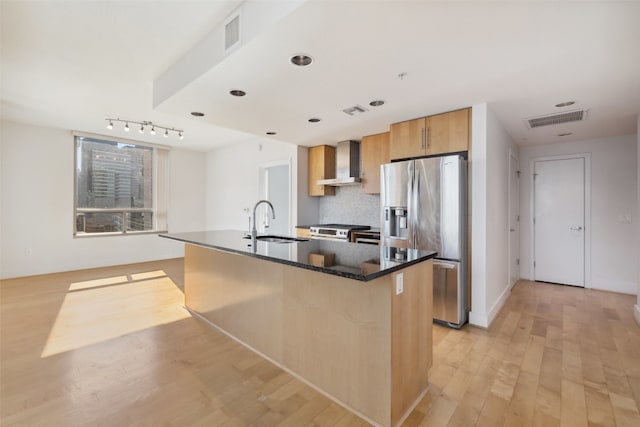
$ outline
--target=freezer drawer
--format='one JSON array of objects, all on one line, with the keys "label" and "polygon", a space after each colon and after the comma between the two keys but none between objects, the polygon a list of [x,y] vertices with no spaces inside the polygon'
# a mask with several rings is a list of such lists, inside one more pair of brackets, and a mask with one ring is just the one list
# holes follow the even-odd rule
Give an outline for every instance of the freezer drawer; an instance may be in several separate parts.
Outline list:
[{"label": "freezer drawer", "polygon": [[461,264],[458,262],[439,260],[434,260],[433,267],[433,311],[434,321],[456,328],[460,328],[467,320],[466,303],[466,288],[462,273]]}]

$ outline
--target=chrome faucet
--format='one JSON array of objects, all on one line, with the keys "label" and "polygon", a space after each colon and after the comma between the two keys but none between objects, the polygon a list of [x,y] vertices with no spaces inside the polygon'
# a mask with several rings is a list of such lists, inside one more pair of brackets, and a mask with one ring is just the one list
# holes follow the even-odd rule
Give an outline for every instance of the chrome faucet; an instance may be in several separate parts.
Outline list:
[{"label": "chrome faucet", "polygon": [[263,203],[266,203],[271,208],[273,216],[273,219],[275,219],[275,211],[273,206],[272,203],[267,200],[259,200],[255,205],[253,211],[253,226],[251,232],[252,242],[255,248],[257,235],[256,222],[256,210],[259,205]]}]

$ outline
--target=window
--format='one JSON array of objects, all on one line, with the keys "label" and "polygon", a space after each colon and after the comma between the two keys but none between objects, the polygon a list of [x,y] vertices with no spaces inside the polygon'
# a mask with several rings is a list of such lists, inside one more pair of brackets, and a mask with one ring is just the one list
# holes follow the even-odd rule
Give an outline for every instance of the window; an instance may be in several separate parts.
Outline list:
[{"label": "window", "polygon": [[168,150],[163,148],[155,147],[124,141],[112,141],[83,136],[75,136],[75,193],[74,232],[75,236],[125,234],[147,232],[159,232],[166,231],[166,185]]}]

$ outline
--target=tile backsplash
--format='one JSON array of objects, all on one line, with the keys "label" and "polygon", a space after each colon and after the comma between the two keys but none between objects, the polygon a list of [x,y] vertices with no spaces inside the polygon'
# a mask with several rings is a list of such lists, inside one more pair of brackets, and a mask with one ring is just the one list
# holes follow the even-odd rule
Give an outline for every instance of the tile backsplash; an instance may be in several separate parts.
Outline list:
[{"label": "tile backsplash", "polygon": [[374,228],[380,228],[380,196],[362,193],[360,184],[352,186],[347,186],[337,187],[335,196],[328,196],[320,197],[319,204],[319,223],[323,224],[332,223],[368,225]]}]

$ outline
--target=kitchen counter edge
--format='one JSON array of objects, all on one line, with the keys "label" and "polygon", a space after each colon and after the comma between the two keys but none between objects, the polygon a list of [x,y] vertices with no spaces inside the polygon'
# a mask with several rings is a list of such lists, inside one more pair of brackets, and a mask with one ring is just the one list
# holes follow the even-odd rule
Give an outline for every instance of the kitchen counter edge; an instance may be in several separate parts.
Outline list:
[{"label": "kitchen counter edge", "polygon": [[[387,267],[382,270],[366,274],[358,274],[326,267],[317,266],[306,263],[278,257],[271,256],[236,247],[223,246],[222,244],[201,241],[193,238],[189,238],[189,235],[194,235],[202,232],[188,232],[184,233],[167,233],[159,234],[160,237],[200,246],[225,252],[232,253],[287,265],[323,273],[342,277],[358,281],[367,282],[404,269],[412,265],[434,258],[438,253],[434,251],[421,251],[422,255],[414,259],[403,262],[397,265]],[[281,243],[260,242],[269,245],[281,245]],[[304,244],[307,242],[295,242],[286,244],[290,245]],[[340,244],[352,244],[356,246],[358,244],[345,242]],[[246,233],[238,231],[239,236]],[[232,230],[224,230],[228,232]]]}]

